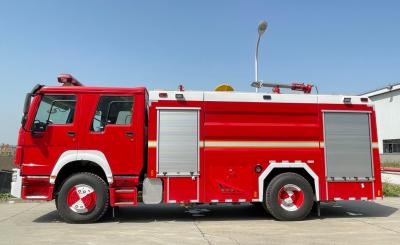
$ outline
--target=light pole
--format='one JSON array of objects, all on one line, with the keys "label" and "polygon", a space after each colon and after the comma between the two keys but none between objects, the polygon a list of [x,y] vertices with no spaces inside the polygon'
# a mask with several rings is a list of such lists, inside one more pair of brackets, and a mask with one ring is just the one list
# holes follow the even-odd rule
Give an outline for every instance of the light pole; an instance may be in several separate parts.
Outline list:
[{"label": "light pole", "polygon": [[259,88],[261,88],[261,83],[258,78],[258,58],[259,44],[261,37],[264,33],[266,30],[268,26],[268,23],[265,21],[261,21],[258,26],[258,37],[256,46],[255,61],[255,81],[257,84],[256,88],[256,92],[258,92]]}]

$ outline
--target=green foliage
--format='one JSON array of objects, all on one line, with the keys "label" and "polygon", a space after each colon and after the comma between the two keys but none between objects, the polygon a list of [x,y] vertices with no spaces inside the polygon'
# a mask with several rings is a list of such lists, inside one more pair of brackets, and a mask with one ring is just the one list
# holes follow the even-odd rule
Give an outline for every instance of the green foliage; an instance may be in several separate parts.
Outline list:
[{"label": "green foliage", "polygon": [[400,185],[389,183],[385,183],[384,181],[383,186],[383,193],[385,197],[400,197]]},{"label": "green foliage", "polygon": [[383,167],[395,167],[400,168],[400,162],[391,162],[387,161],[389,162],[382,162],[381,165]]},{"label": "green foliage", "polygon": [[0,193],[0,201],[4,201],[10,199],[12,197],[11,194],[7,193]]}]

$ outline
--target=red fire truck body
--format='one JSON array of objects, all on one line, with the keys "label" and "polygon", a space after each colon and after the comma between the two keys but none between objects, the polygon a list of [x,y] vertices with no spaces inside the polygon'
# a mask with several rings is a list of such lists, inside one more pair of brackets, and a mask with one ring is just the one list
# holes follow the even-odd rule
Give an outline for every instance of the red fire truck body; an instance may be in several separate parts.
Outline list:
[{"label": "red fire truck body", "polygon": [[225,92],[181,91],[148,91],[144,88],[111,88],[76,86],[37,87],[28,97],[23,122],[19,135],[16,158],[22,180],[22,198],[49,200],[55,199],[60,215],[69,222],[88,222],[98,220],[109,207],[136,206],[139,200],[146,204],[170,203],[185,204],[224,203],[262,203],[273,216],[281,220],[295,220],[304,218],[309,212],[313,203],[338,200],[371,200],[382,196],[379,155],[374,107],[368,99],[357,96]]}]

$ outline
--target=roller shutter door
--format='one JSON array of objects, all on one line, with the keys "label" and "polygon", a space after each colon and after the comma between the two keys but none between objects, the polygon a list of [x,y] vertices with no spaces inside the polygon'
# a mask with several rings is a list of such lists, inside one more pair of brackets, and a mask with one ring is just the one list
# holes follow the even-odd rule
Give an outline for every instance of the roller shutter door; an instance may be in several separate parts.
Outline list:
[{"label": "roller shutter door", "polygon": [[360,179],[373,178],[371,154],[370,117],[369,113],[347,112],[324,112],[325,151],[327,174],[327,178],[333,180],[353,179],[358,178]]},{"label": "roller shutter door", "polygon": [[199,110],[175,109],[158,109],[158,175],[198,175],[199,142],[198,138],[199,118]]}]

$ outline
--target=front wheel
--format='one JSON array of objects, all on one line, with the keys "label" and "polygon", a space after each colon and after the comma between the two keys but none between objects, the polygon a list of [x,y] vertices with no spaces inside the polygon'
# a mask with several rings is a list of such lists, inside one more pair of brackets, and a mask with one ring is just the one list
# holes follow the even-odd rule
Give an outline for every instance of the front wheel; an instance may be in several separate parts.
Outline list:
[{"label": "front wheel", "polygon": [[304,219],[311,211],[313,204],[314,197],[312,188],[309,182],[303,177],[295,173],[284,173],[273,178],[265,190],[265,206],[266,208],[272,216],[279,220],[287,221]]},{"label": "front wheel", "polygon": [[94,174],[86,172],[78,173],[71,176],[64,182],[57,197],[56,204],[59,215],[68,223],[86,223],[98,221],[106,212],[109,206],[109,196],[108,187],[104,180],[98,176]]}]

